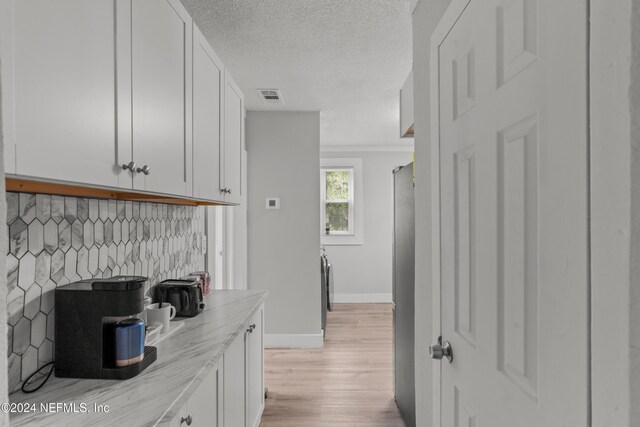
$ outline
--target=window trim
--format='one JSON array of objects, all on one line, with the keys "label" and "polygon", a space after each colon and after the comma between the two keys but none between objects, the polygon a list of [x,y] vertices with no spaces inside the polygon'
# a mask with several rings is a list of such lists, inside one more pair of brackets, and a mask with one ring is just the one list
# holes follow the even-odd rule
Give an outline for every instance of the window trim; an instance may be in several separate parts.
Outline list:
[{"label": "window trim", "polygon": [[[345,158],[323,157],[320,160],[320,184],[321,188],[320,203],[320,223],[321,245],[363,245],[363,239],[364,229],[363,208],[364,204],[363,197],[362,158]],[[351,232],[337,232],[327,235],[325,231],[324,195],[326,190],[326,184],[324,173],[326,169],[331,170],[352,170],[350,190],[352,202],[350,205],[350,224]]]}]

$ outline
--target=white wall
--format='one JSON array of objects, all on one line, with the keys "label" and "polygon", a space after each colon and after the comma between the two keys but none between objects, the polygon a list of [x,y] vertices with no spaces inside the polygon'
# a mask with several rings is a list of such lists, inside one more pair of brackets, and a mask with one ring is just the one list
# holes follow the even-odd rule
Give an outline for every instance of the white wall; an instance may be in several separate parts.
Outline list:
[{"label": "white wall", "polygon": [[[212,276],[212,285],[217,289],[247,289],[247,248],[248,244],[247,235],[247,152],[243,151],[241,157],[241,198],[239,206],[213,206],[207,207],[206,220],[207,240],[206,268]],[[220,224],[215,223],[220,220]]]},{"label": "white wall", "polygon": [[[8,402],[8,374],[7,335],[7,292],[6,257],[4,256],[8,251],[8,242],[7,227],[0,227],[0,254],[4,254],[0,258],[0,403]],[[4,177],[4,142],[2,128],[3,117],[2,112],[2,95],[0,90],[0,177]],[[5,179],[0,179],[0,218],[6,219],[7,212],[5,190]],[[9,421],[8,414],[0,411],[0,426],[9,426]]]},{"label": "white wall", "polygon": [[416,167],[415,171],[416,237],[416,264],[415,315],[416,319],[415,332],[416,417],[418,426],[432,426],[432,405],[433,393],[439,393],[439,384],[435,384],[433,378],[433,363],[427,352],[428,346],[435,341],[432,334],[433,323],[431,315],[432,311],[432,241],[433,237],[431,207],[430,201],[432,196],[430,176],[432,172],[430,166],[432,156],[430,150],[431,143],[430,108],[431,97],[430,88],[430,42],[432,33],[451,0],[421,0],[413,12],[413,65],[414,75],[415,159]]},{"label": "white wall", "polygon": [[[247,217],[248,210],[247,203],[247,152],[243,149],[241,159],[241,205],[231,208],[233,219],[233,232],[232,236],[233,242],[232,248],[233,252],[232,258],[233,264],[233,289],[247,289],[248,260],[247,256],[248,252]],[[244,141],[245,132],[243,132],[243,146],[245,146]]]},{"label": "white wall", "polygon": [[[320,304],[320,236],[318,232],[320,219],[319,129],[320,117],[319,112],[247,112],[246,139],[248,155],[248,190],[249,288],[269,291],[265,306],[265,345],[272,347],[318,347],[322,345]],[[277,210],[265,210],[266,197],[280,197],[281,208]]]},{"label": "white wall", "polygon": [[333,269],[335,302],[390,302],[392,289],[393,186],[392,172],[396,167],[406,165],[412,161],[412,152],[376,152],[370,151],[334,152],[322,150],[321,158],[362,158],[363,206],[355,206],[355,209],[363,209],[363,219],[364,225],[362,245],[325,245],[326,252]]}]

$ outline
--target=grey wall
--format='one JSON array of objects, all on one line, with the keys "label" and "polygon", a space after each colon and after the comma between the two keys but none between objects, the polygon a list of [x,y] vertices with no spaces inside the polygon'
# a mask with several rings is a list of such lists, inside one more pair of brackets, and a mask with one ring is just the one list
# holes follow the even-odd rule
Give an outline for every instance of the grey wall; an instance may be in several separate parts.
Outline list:
[{"label": "grey wall", "polygon": [[[268,290],[269,294],[265,306],[265,334],[320,334],[320,270],[319,266],[320,236],[318,232],[320,219],[319,146],[319,122],[320,116],[318,112],[249,112],[246,123],[248,160],[248,215],[249,265],[248,284],[250,289]],[[282,207],[278,210],[265,210],[266,197],[280,197]]]},{"label": "grey wall", "polygon": [[28,376],[53,359],[54,337],[54,290],[58,286],[83,279],[133,274],[149,277],[148,287],[168,278],[178,278],[204,267],[204,208],[139,202],[91,199],[10,192],[6,193],[7,211],[6,223],[9,230],[9,248],[2,260],[6,260],[7,278],[8,301],[4,313],[8,312],[8,369],[9,391],[16,391]]},{"label": "grey wall", "polygon": [[431,227],[432,216],[430,200],[432,196],[430,175],[431,171],[430,105],[431,99],[430,86],[430,44],[431,34],[452,0],[421,0],[413,13],[413,57],[414,77],[415,159],[416,167],[415,171],[416,239],[416,278],[415,301],[416,329],[415,338],[416,407],[417,426],[431,426],[433,389],[432,361],[428,356],[427,348],[433,342],[432,331],[433,327],[432,316],[432,246],[433,233]]},{"label": "grey wall", "polygon": [[329,260],[334,270],[334,287],[336,302],[370,302],[391,301],[392,283],[393,182],[392,172],[396,167],[405,165],[411,162],[412,156],[410,152],[330,152],[321,152],[322,158],[362,158],[363,193],[364,206],[356,206],[356,209],[363,209],[364,235],[363,245],[325,245]]}]

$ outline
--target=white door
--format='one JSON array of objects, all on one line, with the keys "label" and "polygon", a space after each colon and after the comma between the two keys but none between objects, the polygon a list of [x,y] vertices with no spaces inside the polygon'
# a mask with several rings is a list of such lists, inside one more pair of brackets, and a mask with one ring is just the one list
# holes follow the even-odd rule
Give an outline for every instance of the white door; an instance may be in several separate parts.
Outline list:
[{"label": "white door", "polygon": [[193,169],[193,197],[224,201],[224,193],[220,193],[220,177],[219,170],[220,164],[221,118],[222,92],[224,88],[224,67],[198,28],[194,24],[193,29]]},{"label": "white door", "polygon": [[471,0],[439,48],[441,219],[441,328],[443,339],[451,342],[454,361],[441,360],[441,426],[525,427],[552,426],[580,427],[588,425],[588,354],[588,306],[587,53],[587,0],[540,1],[532,0]]},{"label": "white door", "polygon": [[139,172],[134,179],[134,189],[177,195],[192,195],[189,186],[191,182],[191,44],[192,36],[191,19],[178,0],[133,0],[132,5],[132,59],[133,159],[140,167],[149,166],[148,174]]}]

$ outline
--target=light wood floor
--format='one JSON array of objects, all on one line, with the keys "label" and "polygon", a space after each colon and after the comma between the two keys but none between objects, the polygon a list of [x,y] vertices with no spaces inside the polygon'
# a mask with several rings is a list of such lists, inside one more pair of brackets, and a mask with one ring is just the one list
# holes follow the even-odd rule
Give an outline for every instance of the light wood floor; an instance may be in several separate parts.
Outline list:
[{"label": "light wood floor", "polygon": [[265,385],[269,388],[261,427],[280,427],[299,426],[303,427],[326,426],[404,426],[393,397],[392,370],[392,312],[390,304],[336,304],[333,312],[328,313],[327,335],[322,349],[288,350],[265,350]]}]

